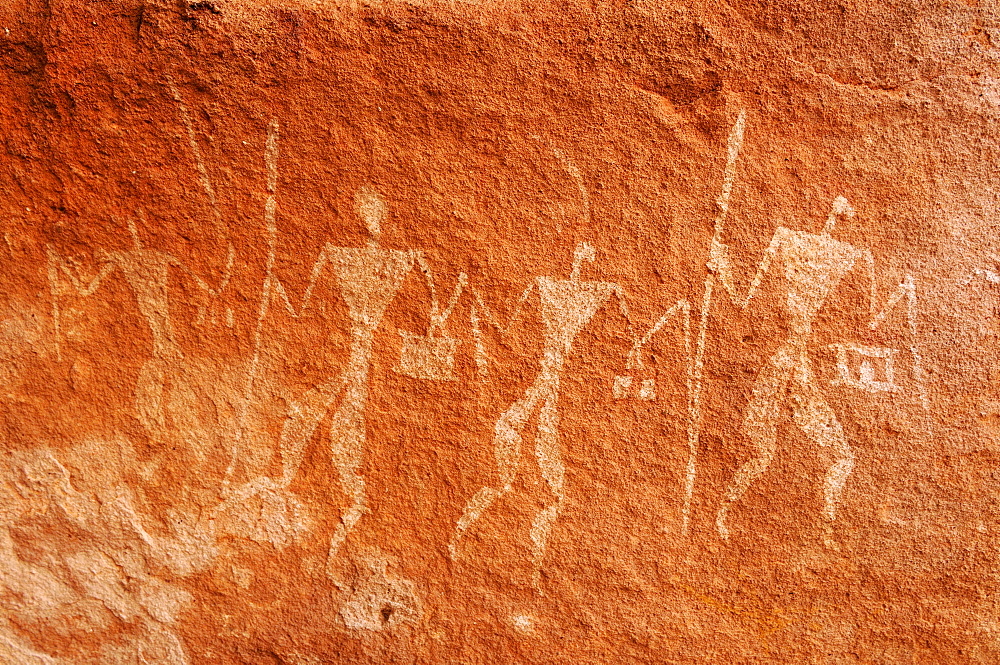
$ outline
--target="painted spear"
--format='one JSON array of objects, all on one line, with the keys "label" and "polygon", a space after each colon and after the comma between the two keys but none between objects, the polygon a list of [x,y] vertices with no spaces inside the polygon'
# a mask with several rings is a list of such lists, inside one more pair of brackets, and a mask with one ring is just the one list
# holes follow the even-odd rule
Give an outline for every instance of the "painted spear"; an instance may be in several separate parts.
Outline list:
[{"label": "painted spear", "polygon": [[[695,356],[690,370],[693,387],[689,394],[689,416],[688,433],[689,453],[685,481],[682,521],[682,536],[687,536],[689,531],[691,504],[696,476],[696,464],[701,422],[701,394],[707,325],[715,279],[714,273],[710,272],[706,277],[701,309]],[[729,208],[729,201],[736,173],[736,162],[743,143],[745,124],[745,112],[741,111],[729,135],[727,146],[728,151],[722,190],[717,200],[719,211],[714,223],[714,231],[710,250],[721,242],[724,227]]]}]

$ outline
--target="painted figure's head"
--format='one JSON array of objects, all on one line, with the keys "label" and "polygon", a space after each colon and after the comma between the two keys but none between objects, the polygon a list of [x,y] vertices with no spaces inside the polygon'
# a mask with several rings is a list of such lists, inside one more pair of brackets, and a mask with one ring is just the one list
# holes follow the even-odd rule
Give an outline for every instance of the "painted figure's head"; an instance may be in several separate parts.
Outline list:
[{"label": "painted figure's head", "polygon": [[584,261],[590,262],[594,261],[596,254],[594,247],[588,242],[580,242],[575,249],[570,280],[577,280],[579,277],[580,270]]},{"label": "painted figure's head", "polygon": [[[144,249],[143,247],[139,233],[138,227],[135,220],[132,216],[126,217],[126,224],[131,238],[133,242],[133,249],[138,250]],[[139,215],[143,222],[145,221],[143,212],[140,210],[136,212]],[[118,223],[117,219],[113,218],[116,223]]]},{"label": "painted figure's head", "polygon": [[381,234],[381,226],[387,215],[387,206],[376,190],[366,184],[357,190],[355,197],[355,203],[358,214],[364,222],[373,239],[378,239]]},{"label": "painted figure's head", "polygon": [[831,210],[823,230],[823,234],[828,234],[833,230],[838,216],[845,216],[852,219],[855,215],[855,210],[844,196],[837,196],[833,201]]}]

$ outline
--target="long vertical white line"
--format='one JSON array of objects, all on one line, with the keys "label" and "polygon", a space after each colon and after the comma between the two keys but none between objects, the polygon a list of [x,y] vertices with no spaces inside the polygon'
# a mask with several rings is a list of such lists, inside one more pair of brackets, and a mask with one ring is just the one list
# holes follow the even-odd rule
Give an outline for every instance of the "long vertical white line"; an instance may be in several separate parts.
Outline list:
[{"label": "long vertical white line", "polygon": [[278,172],[278,153],[279,123],[273,119],[268,126],[268,136],[264,155],[267,172],[267,185],[268,195],[265,205],[265,226],[268,238],[268,252],[260,302],[254,333],[254,349],[247,375],[243,398],[240,405],[236,432],[231,450],[230,459],[223,482],[223,496],[228,494],[230,481],[242,446],[253,388],[258,373],[261,353],[263,326],[271,300],[272,278],[276,254],[277,235],[276,218],[276,192]]},{"label": "long vertical white line", "polygon": [[[682,536],[687,536],[689,529],[691,505],[696,475],[697,450],[700,437],[702,383],[706,342],[707,325],[715,279],[714,274],[706,276],[693,369],[691,397],[689,404],[689,458],[685,481],[685,491],[682,512]],[[746,117],[745,112],[741,111],[734,126],[729,135],[727,145],[727,159],[722,190],[718,199],[719,212],[714,225],[713,244],[720,242],[729,208],[729,201],[736,174],[736,163],[744,138]]]}]

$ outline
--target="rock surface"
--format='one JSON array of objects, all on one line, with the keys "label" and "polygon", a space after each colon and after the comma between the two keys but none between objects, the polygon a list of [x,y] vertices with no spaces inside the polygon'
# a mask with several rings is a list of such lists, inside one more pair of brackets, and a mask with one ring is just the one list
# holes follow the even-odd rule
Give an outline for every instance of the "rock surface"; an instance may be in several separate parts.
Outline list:
[{"label": "rock surface", "polygon": [[0,8],[0,423],[0,661],[19,664],[620,663],[996,663],[1000,658],[998,584],[1000,427],[997,355],[1000,15],[994,2],[661,2],[257,2],[250,0],[12,0]]}]

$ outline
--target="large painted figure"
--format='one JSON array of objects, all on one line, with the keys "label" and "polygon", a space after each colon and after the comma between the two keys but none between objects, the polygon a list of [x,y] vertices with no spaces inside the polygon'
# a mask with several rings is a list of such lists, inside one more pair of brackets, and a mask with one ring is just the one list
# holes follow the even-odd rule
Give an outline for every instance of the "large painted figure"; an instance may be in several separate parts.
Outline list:
[{"label": "large painted figure", "polygon": [[349,361],[340,375],[311,389],[291,407],[280,438],[283,471],[281,485],[287,487],[293,480],[301,463],[305,448],[320,422],[339,397],[341,402],[332,416],[330,439],[332,459],[337,468],[342,489],[351,498],[351,505],[344,510],[331,541],[329,555],[333,558],[365,510],[365,480],[359,473],[366,434],[364,413],[367,396],[368,371],[371,363],[373,337],[389,304],[393,301],[414,264],[416,252],[384,249],[380,246],[381,226],[387,215],[385,203],[374,190],[363,186],[355,197],[358,211],[372,237],[365,248],[325,246],[314,270],[314,276],[327,264],[331,267],[347,307],[351,324]]},{"label": "large painted figure", "polygon": [[[580,280],[580,272],[584,261],[593,261],[596,252],[589,243],[582,243],[576,248],[571,274],[568,280],[559,280],[549,277],[538,277],[534,286],[538,289],[544,326],[544,340],[540,372],[521,399],[514,402],[498,419],[493,440],[500,479],[500,487],[483,487],[469,500],[457,525],[457,530],[449,547],[452,558],[458,558],[459,541],[465,533],[495,501],[511,491],[521,460],[522,432],[531,416],[537,412],[538,424],[535,440],[535,451],[541,473],[555,499],[538,513],[533,521],[530,533],[534,570],[534,584],[540,591],[540,569],[548,539],[565,497],[565,472],[559,445],[557,405],[560,381],[570,349],[577,336],[611,295],[624,296],[615,283]],[[530,290],[522,297],[522,303]]]},{"label": "large painted figure", "polygon": [[772,262],[777,261],[784,269],[785,309],[789,318],[790,334],[758,374],[743,418],[742,431],[756,449],[756,455],[738,469],[726,492],[716,520],[717,529],[723,539],[729,539],[727,518],[730,507],[741,498],[755,480],[766,471],[776,453],[777,431],[783,407],[790,407],[794,422],[812,442],[832,449],[836,459],[827,471],[824,481],[824,517],[831,522],[835,519],[837,503],[846,481],[854,466],[854,457],[840,423],[816,383],[807,347],[812,336],[812,322],[830,294],[858,259],[866,255],[865,251],[832,238],[830,234],[839,216],[854,217],[854,211],[844,197],[836,197],[823,231],[819,234],[796,231],[783,227],[777,229],[745,297],[740,298],[735,289],[727,246],[717,240],[713,241],[708,265],[738,307],[745,308],[756,292]]}]

